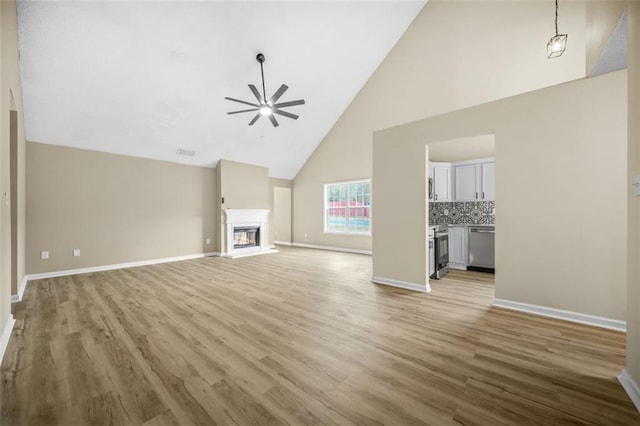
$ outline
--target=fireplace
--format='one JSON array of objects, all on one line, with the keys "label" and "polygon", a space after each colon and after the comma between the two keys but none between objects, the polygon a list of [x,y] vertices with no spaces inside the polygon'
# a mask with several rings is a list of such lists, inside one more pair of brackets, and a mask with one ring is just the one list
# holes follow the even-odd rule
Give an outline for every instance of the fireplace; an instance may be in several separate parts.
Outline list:
[{"label": "fireplace", "polygon": [[233,227],[233,246],[234,250],[237,249],[253,247],[260,247],[260,226],[241,226],[239,227]]},{"label": "fireplace", "polygon": [[247,209],[225,209],[226,240],[224,245],[223,256],[234,258],[262,254],[278,252],[268,247],[268,218],[269,210]]}]

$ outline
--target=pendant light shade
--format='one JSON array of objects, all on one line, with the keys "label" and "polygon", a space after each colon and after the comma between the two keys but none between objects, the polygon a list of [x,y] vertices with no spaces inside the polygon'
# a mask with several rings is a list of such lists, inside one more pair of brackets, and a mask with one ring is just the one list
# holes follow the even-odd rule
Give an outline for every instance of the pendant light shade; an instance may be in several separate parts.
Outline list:
[{"label": "pendant light shade", "polygon": [[565,52],[566,48],[567,40],[567,34],[558,34],[550,38],[547,44],[547,52],[548,58],[553,58],[561,56]]},{"label": "pendant light shade", "polygon": [[559,34],[558,29],[558,0],[555,0],[555,36],[551,37],[547,45],[547,54],[549,59],[559,57],[565,52],[566,48],[568,35],[566,34]]}]

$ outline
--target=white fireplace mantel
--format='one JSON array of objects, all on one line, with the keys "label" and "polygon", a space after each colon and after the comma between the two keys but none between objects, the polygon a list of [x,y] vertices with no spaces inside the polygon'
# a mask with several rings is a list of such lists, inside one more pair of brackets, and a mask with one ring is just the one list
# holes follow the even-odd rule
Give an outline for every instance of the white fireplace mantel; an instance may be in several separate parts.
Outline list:
[{"label": "white fireplace mantel", "polygon": [[[268,243],[268,215],[271,210],[265,209],[225,209],[226,239],[226,248],[224,256],[234,258],[260,254],[273,253],[278,251],[269,248]],[[242,227],[253,226],[260,228],[260,243],[259,247],[233,248],[233,234],[234,228]]]},{"label": "white fireplace mantel", "polygon": [[270,210],[266,209],[225,209],[226,223],[229,224],[238,224],[261,223],[267,223]]}]

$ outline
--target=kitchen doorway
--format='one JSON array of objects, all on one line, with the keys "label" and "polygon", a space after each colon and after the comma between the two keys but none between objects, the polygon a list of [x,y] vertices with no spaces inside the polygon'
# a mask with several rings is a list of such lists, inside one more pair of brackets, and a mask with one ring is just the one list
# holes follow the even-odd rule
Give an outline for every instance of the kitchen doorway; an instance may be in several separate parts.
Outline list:
[{"label": "kitchen doorway", "polygon": [[[449,274],[449,280],[464,282],[468,280],[493,284],[495,269],[495,211],[496,206],[495,187],[495,135],[488,134],[436,142],[428,144],[428,210],[429,235],[445,235],[448,243],[445,261],[441,253],[434,253],[435,264],[430,266],[430,271],[434,271],[433,277],[442,278],[443,284],[447,282],[445,278]],[[432,280],[432,284],[436,290],[438,280]],[[431,241],[430,246],[440,247]]]}]

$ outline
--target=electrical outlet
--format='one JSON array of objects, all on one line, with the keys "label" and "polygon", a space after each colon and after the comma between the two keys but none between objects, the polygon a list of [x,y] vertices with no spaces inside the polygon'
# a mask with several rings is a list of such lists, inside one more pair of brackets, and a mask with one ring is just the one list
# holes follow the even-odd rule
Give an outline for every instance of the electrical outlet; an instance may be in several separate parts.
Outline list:
[{"label": "electrical outlet", "polygon": [[80,255],[80,249],[73,249],[73,256],[75,257],[79,257]]},{"label": "electrical outlet", "polygon": [[48,259],[49,257],[49,252],[47,251],[41,251],[41,259]]},{"label": "electrical outlet", "polygon": [[307,233],[305,233],[304,236],[304,238],[307,238]]},{"label": "electrical outlet", "polygon": [[211,241],[208,237],[205,241],[205,242],[207,245],[211,244]]},{"label": "electrical outlet", "polygon": [[449,210],[448,209],[444,209],[444,215],[447,216],[448,216]]}]

